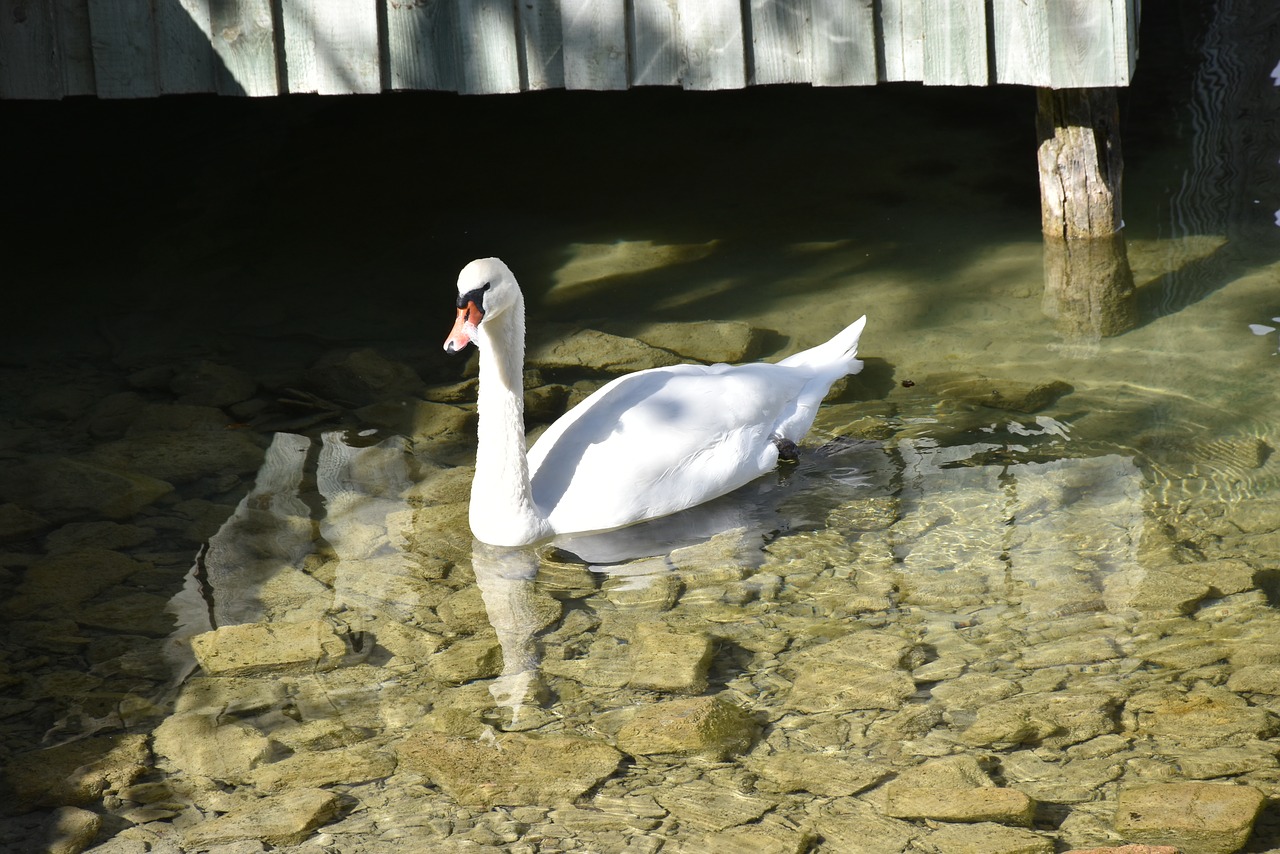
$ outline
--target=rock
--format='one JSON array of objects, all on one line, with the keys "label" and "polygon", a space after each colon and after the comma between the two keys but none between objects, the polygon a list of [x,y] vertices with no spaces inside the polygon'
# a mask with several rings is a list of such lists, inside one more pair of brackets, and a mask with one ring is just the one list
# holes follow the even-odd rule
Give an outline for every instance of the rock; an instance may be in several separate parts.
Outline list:
[{"label": "rock", "polygon": [[124,788],[146,772],[151,763],[145,735],[123,735],[119,736],[91,736],[52,747],[16,755],[6,760],[5,775],[16,799],[18,812],[42,806],[89,805],[100,801],[104,792]]},{"label": "rock", "polygon": [[1208,585],[1212,596],[1221,597],[1247,591],[1255,588],[1255,570],[1242,560],[1225,559],[1164,567],[1164,571],[1176,575],[1194,583]]},{"label": "rock", "polygon": [[440,681],[455,685],[498,676],[503,671],[503,656],[501,644],[493,634],[458,640],[442,651],[435,654],[430,660],[430,672]]},{"label": "rock", "polygon": [[1027,830],[989,823],[973,824],[955,824],[940,826],[923,841],[928,850],[943,854],[1053,854],[1055,847],[1051,840]]},{"label": "rock", "polygon": [[170,387],[178,396],[178,403],[183,404],[216,407],[226,407],[252,397],[258,385],[249,375],[233,367],[205,360],[178,373],[170,382]]},{"label": "rock", "polygon": [[1209,596],[1211,591],[1210,585],[1187,579],[1171,573],[1153,569],[1116,572],[1103,581],[1105,601],[1109,610],[1116,611],[1131,608],[1153,615],[1184,615],[1190,613],[1200,601]]},{"label": "rock", "polygon": [[175,701],[174,714],[199,713],[215,716],[226,715],[242,715],[285,705],[287,694],[284,686],[279,680],[268,677],[217,677],[197,676],[187,679]]},{"label": "rock", "polygon": [[855,632],[797,654],[786,663],[797,673],[786,703],[789,708],[810,713],[867,709],[897,710],[915,691],[915,685],[908,671],[915,646],[908,641],[888,634],[869,630]]},{"label": "rock", "polygon": [[39,515],[32,513],[13,503],[0,504],[0,543],[16,542],[37,536],[50,527],[51,523]]},{"label": "rock", "polygon": [[718,831],[755,821],[778,804],[775,800],[747,795],[716,785],[704,780],[695,780],[685,784],[658,791],[654,796],[658,803],[671,812],[683,824],[703,831]]},{"label": "rock", "polygon": [[1117,700],[1105,694],[1064,692],[1060,693],[1022,694],[979,708],[974,721],[963,734],[965,742],[977,746],[1012,745],[1023,743],[1041,743],[1050,747],[1063,747],[1116,731]]},{"label": "rock", "polygon": [[118,584],[136,573],[152,568],[150,564],[143,563],[116,552],[103,549],[87,548],[74,551],[53,554],[33,564],[27,571],[17,593],[0,607],[0,612],[12,618],[20,618],[53,606],[64,612],[73,611],[83,602]]},{"label": "rock", "polygon": [[1104,847],[1084,849],[1071,849],[1064,854],[1185,854],[1180,848],[1173,846],[1157,846],[1137,844],[1135,845],[1123,845],[1115,847]]},{"label": "rock", "polygon": [[48,854],[79,854],[86,849],[96,836],[103,824],[100,816],[87,810],[72,806],[56,808],[50,816],[46,826],[44,851]]},{"label": "rock", "polygon": [[155,752],[167,759],[172,766],[184,772],[235,785],[247,782],[252,769],[269,760],[272,750],[270,740],[254,728],[237,721],[203,713],[172,714],[153,733]]},{"label": "rock", "polygon": [[317,361],[305,374],[306,383],[320,396],[338,404],[362,406],[391,398],[420,397],[425,390],[425,384],[415,371],[405,364],[387,359],[372,349],[362,349],[349,352],[329,354]]},{"label": "rock", "polygon": [[1122,788],[1119,792],[1115,817],[1115,830],[1125,838],[1146,844],[1169,845],[1206,854],[1228,854],[1239,850],[1247,843],[1254,824],[1266,801],[1261,792],[1248,786],[1204,783],[1162,783]]},{"label": "rock", "polygon": [[1227,682],[1227,689],[1239,693],[1253,693],[1280,696],[1280,670],[1273,665],[1265,664],[1256,664],[1242,667],[1232,673]]},{"label": "rock", "polygon": [[130,425],[146,405],[145,399],[135,392],[123,392],[107,396],[93,405],[87,414],[84,422],[88,433],[96,438],[117,438],[125,434]]},{"label": "rock", "polygon": [[342,665],[355,657],[349,640],[324,619],[296,623],[252,623],[226,626],[193,637],[190,642],[197,661],[208,675],[243,676],[266,673],[305,672],[330,670]]},{"label": "rock", "polygon": [[981,787],[994,787],[993,782],[976,758],[970,755],[958,754],[928,761],[916,766],[904,769],[885,789],[898,785],[914,788],[924,787],[962,789]]},{"label": "rock", "polygon": [[1029,414],[1041,411],[1054,403],[1061,397],[1074,391],[1070,384],[1060,381],[1033,384],[1009,380],[970,376],[958,373],[947,373],[928,376],[919,386],[943,399],[1002,410]]},{"label": "rock", "polygon": [[207,433],[225,431],[231,424],[231,419],[223,412],[214,406],[152,403],[140,409],[125,434],[132,437],[169,432],[189,433],[194,432]]},{"label": "rock", "polygon": [[424,401],[411,397],[381,400],[357,409],[354,413],[363,423],[410,437],[417,443],[467,439],[473,442],[477,418],[475,410],[447,404]]},{"label": "rock", "polygon": [[737,707],[717,697],[697,697],[656,703],[640,708],[631,720],[618,731],[617,740],[619,748],[634,756],[661,755],[666,754],[703,756],[720,761],[749,749],[756,735],[756,725],[749,715]]},{"label": "rock", "polygon": [[766,756],[753,756],[746,761],[748,769],[783,792],[806,791],[827,797],[841,797],[854,795],[875,785],[887,777],[891,771],[865,759],[824,754],[792,752],[781,752]]},{"label": "rock", "polygon": [[467,586],[451,594],[436,606],[436,614],[450,631],[459,634],[469,635],[492,628],[481,590],[476,586]]},{"label": "rock", "polygon": [[256,767],[249,775],[249,782],[265,791],[276,792],[298,787],[320,787],[339,783],[349,785],[387,778],[394,772],[396,764],[394,755],[367,745],[356,745],[331,750],[301,752],[276,762]]},{"label": "rock", "polygon": [[931,689],[931,696],[942,703],[949,710],[976,710],[989,704],[1018,694],[1020,690],[1017,684],[1009,680],[981,673],[966,673],[947,681],[940,682]]},{"label": "rock", "polygon": [[759,823],[732,828],[705,836],[700,843],[701,850],[712,852],[746,852],[753,854],[803,854],[811,849],[814,837],[811,832],[778,823]]},{"label": "rock", "polygon": [[260,840],[274,846],[297,845],[310,836],[313,830],[331,820],[338,812],[340,805],[338,795],[318,789],[304,788],[257,800],[236,808],[217,818],[188,827],[182,834],[183,845],[189,848],[205,848],[242,839]]},{"label": "rock", "polygon": [[1181,752],[1177,756],[1177,767],[1181,777],[1193,780],[1205,780],[1237,776],[1258,771],[1268,771],[1277,767],[1277,747],[1270,742],[1256,741],[1245,743],[1238,747],[1220,747]]},{"label": "rock", "polygon": [[543,370],[558,370],[573,369],[593,371],[610,374],[624,374],[655,367],[679,364],[681,360],[670,352],[650,346],[640,341],[594,330],[581,330],[565,336],[558,336],[549,341],[533,343],[526,358],[528,364]]},{"label": "rock", "polygon": [[404,554],[393,553],[358,559],[346,558],[334,563],[331,569],[334,574],[334,605],[369,612],[378,616],[404,623],[412,623],[442,603],[453,592],[451,588],[433,579],[422,567],[406,558]]},{"label": "rock", "polygon": [[1048,761],[1039,757],[1032,751],[1023,750],[1003,755],[1001,762],[1002,775],[1006,782],[1038,801],[1061,804],[1085,803],[1095,800],[1105,784],[1119,778],[1124,772],[1124,760],[1110,757],[1071,759],[1066,761]]},{"label": "rock", "polygon": [[390,652],[403,663],[412,663],[419,666],[426,664],[445,642],[443,636],[407,625],[386,617],[380,617],[375,620],[372,630],[378,644]]},{"label": "rock", "polygon": [[48,553],[59,553],[87,549],[120,550],[140,545],[155,536],[156,531],[151,528],[108,521],[69,522],[49,534],[44,541]]},{"label": "rock", "polygon": [[154,637],[165,637],[173,631],[176,617],[166,609],[171,599],[144,592],[138,592],[112,597],[102,602],[82,607],[76,614],[77,621],[87,626]]},{"label": "rock", "polygon": [[1137,707],[1137,730],[1139,734],[1161,738],[1172,738],[1192,746],[1215,747],[1241,744],[1268,737],[1277,731],[1277,718],[1265,709],[1248,705],[1247,701],[1228,690],[1217,688],[1201,688],[1182,696],[1163,697]]},{"label": "rock", "polygon": [[13,502],[54,522],[84,518],[103,519],[123,519],[131,516],[173,490],[170,483],[146,475],[107,468],[95,463],[63,458],[46,458],[14,466],[0,481],[0,499]]},{"label": "rock", "polygon": [[472,739],[419,730],[410,734],[396,748],[401,767],[424,773],[460,805],[482,807],[571,802],[615,772],[623,757],[618,751],[603,742],[568,736],[538,736],[510,733],[488,738]]},{"label": "rock", "polygon": [[135,435],[96,446],[88,455],[90,462],[112,469],[137,473],[171,483],[186,483],[204,477],[252,473],[258,469],[264,459],[264,450],[243,431],[224,430],[189,432],[161,432]]},{"label": "rock", "polygon": [[698,694],[706,690],[708,672],[714,649],[711,637],[702,632],[684,633],[673,632],[662,624],[643,623],[637,627],[632,648],[633,669],[630,680],[632,687],[668,692]]},{"label": "rock", "polygon": [[923,836],[926,831],[917,825],[882,816],[868,804],[856,799],[846,799],[823,809],[812,817],[812,824],[823,840],[823,849],[839,852],[904,852],[912,849],[912,842]]},{"label": "rock", "polygon": [[614,324],[606,327],[606,331],[616,334],[629,336],[646,344],[677,354],[685,360],[695,360],[707,363],[724,363],[735,364],[754,359],[759,355],[763,332],[747,323],[740,321],[691,321],[687,322],[657,322],[637,324]]},{"label": "rock", "polygon": [[963,788],[941,787],[915,787],[894,785],[885,789],[885,814],[894,818],[959,822],[993,822],[1025,826],[1031,826],[1036,807],[1036,802],[1023,793],[1012,789],[989,787]]}]

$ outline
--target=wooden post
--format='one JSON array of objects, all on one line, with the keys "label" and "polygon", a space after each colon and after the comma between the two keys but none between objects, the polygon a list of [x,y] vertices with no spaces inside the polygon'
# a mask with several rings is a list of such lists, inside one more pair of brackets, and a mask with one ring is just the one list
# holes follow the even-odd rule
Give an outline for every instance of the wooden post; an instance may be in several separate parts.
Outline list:
[{"label": "wooden post", "polygon": [[1038,90],[1037,133],[1043,228],[1045,239],[1045,289],[1043,305],[1046,314],[1056,319],[1062,331],[1072,337],[1094,338],[1119,334],[1136,326],[1136,297],[1122,232],[1121,181],[1123,165],[1121,154],[1117,100],[1115,88],[1066,89],[1058,90],[1042,88]]}]

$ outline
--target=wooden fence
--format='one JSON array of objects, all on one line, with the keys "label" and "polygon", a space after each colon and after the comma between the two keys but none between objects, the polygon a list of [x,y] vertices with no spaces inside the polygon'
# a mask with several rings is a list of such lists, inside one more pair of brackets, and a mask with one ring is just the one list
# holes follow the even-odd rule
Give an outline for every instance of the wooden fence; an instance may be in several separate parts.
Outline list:
[{"label": "wooden fence", "polygon": [[473,93],[500,93],[554,88],[608,90],[649,85],[718,90],[783,83],[835,86],[869,85],[884,81],[916,81],[937,85],[1023,84],[1051,88],[1127,86],[1134,70],[1139,0],[0,0],[0,98],[50,99],[77,95],[134,98],[183,93],[267,96],[291,93],[341,94],[426,89]]}]

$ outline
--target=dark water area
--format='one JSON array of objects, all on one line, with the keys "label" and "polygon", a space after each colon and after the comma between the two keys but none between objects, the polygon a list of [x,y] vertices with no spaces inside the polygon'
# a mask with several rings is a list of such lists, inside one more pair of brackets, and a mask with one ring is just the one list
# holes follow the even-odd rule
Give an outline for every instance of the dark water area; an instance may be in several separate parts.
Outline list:
[{"label": "dark water area", "polygon": [[[180,96],[147,101],[1,102],[5,308],[0,319],[0,850],[149,851],[1060,851],[1136,841],[1263,853],[1280,845],[1280,592],[1280,416],[1276,413],[1280,307],[1280,14],[1250,2],[1147,3],[1135,83],[1120,93],[1126,247],[1137,287],[1137,327],[1111,339],[1065,334],[1045,300],[1032,89],[774,87],[712,94],[651,89],[472,97],[435,93],[262,100]],[[492,254],[510,264],[527,296],[532,351],[526,399],[533,432],[622,368],[589,345],[558,361],[544,345],[605,331],[648,358],[771,361],[820,342],[865,312],[864,369],[825,404],[797,465],[635,539],[500,552],[473,543],[466,522],[475,440],[474,363],[443,353],[462,265]]]}]

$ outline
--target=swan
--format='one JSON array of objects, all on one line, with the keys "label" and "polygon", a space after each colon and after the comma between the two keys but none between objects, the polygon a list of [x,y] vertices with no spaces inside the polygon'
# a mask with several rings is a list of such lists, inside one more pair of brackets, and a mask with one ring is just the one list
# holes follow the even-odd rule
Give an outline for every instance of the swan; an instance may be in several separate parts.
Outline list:
[{"label": "swan", "polygon": [[486,258],[469,262],[458,276],[457,318],[443,349],[458,354],[471,342],[479,349],[477,452],[468,521],[475,539],[493,546],[521,547],[562,535],[611,530],[680,511],[721,496],[774,469],[780,458],[794,458],[795,446],[810,429],[820,403],[836,379],[862,370],[855,352],[866,318],[860,318],[827,342],[774,363],[681,365],[639,371],[613,379],[552,424],[527,453],[523,420],[524,300],[515,276],[500,259]]}]

